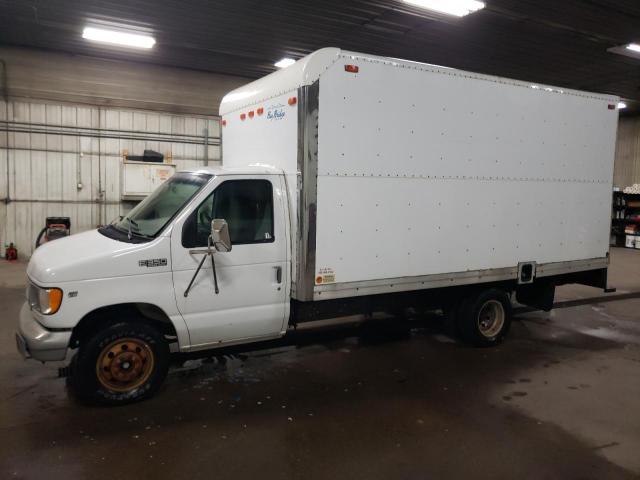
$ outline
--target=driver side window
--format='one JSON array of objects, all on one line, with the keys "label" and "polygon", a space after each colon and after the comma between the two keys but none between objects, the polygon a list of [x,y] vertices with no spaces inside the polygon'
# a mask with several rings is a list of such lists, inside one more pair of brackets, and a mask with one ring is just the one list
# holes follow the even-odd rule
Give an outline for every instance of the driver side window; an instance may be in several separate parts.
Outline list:
[{"label": "driver side window", "polygon": [[231,241],[233,245],[260,243],[269,243],[274,241],[273,196],[271,183],[266,180],[230,180],[222,183],[204,200],[190,216],[184,224],[182,235],[182,246],[188,248],[203,247],[207,245],[207,240],[211,230],[211,219],[225,219],[228,224]]}]

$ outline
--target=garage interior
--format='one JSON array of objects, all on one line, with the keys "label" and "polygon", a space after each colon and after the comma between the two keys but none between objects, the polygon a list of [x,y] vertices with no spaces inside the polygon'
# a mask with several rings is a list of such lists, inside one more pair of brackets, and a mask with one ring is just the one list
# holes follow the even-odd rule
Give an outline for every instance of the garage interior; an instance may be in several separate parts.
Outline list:
[{"label": "garage interior", "polygon": [[[419,478],[637,478],[640,473],[640,221],[640,53],[629,46],[640,44],[640,4],[630,0],[592,0],[544,1],[486,0],[484,8],[459,18],[399,0],[232,2],[72,1],[0,0],[0,250],[3,258],[16,251],[18,260],[0,260],[0,301],[4,308],[0,330],[0,476],[4,478],[99,479],[130,474],[147,478]],[[245,349],[174,365],[160,394],[146,402],[115,408],[86,407],[70,396],[56,364],[24,361],[16,351],[14,333],[26,286],[25,268],[49,217],[68,218],[71,234],[93,229],[127,213],[157,185],[136,183],[137,158],[158,153],[163,160],[153,167],[160,180],[180,169],[220,165],[223,136],[218,108],[225,93],[274,71],[283,59],[295,60],[325,46],[439,65],[546,85],[620,96],[619,119],[613,179],[609,284],[615,291],[572,285],[557,288],[554,309],[546,313],[518,305],[509,337],[498,348],[473,349],[454,339],[440,313],[341,318],[304,325],[267,350]],[[153,36],[156,45],[144,50],[92,42],[82,37],[86,26],[112,27]]]}]

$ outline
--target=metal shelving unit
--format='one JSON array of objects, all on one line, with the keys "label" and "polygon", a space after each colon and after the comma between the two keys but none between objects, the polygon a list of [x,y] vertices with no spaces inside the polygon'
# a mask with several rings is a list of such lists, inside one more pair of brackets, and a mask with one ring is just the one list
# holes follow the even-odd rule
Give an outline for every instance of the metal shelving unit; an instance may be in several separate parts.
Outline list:
[{"label": "metal shelving unit", "polygon": [[[621,191],[614,191],[613,193],[611,234],[613,238],[612,245],[626,247],[626,240],[628,235],[637,235],[640,242],[640,193],[625,193]],[[631,226],[637,226],[633,229],[629,228]]]}]

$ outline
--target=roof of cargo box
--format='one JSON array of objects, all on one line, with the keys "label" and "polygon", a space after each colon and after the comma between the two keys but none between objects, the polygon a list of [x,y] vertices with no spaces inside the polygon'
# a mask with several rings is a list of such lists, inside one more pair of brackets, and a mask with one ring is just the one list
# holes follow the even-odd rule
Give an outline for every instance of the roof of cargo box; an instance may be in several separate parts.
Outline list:
[{"label": "roof of cargo box", "polygon": [[210,166],[202,166],[194,168],[189,168],[181,169],[177,172],[197,174],[205,174],[218,176],[235,175],[279,175],[284,174],[282,170],[269,165],[259,164],[251,164],[249,165],[240,167]]},{"label": "roof of cargo box", "polygon": [[323,48],[312,53],[295,62],[293,65],[275,72],[234,90],[223,97],[220,106],[220,115],[226,114],[267,99],[289,92],[302,86],[311,84],[317,80],[323,72],[339,59],[341,51],[339,48]]},{"label": "roof of cargo box", "polygon": [[328,47],[316,51],[304,57],[288,67],[282,69],[232,91],[222,98],[219,110],[221,116],[286,93],[303,86],[312,84],[341,57],[347,57],[375,62],[383,62],[390,65],[400,66],[440,73],[458,75],[483,80],[522,86],[522,87],[538,89],[542,91],[582,96],[617,103],[620,97],[536,84],[493,76],[464,71],[442,66],[406,60],[369,55]]}]

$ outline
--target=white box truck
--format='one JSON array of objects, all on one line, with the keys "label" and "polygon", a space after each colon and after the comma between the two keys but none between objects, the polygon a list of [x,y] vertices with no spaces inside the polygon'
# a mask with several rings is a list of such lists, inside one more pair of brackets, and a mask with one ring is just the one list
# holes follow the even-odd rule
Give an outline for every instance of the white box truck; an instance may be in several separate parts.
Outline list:
[{"label": "white box truck", "polygon": [[115,404],[146,398],[156,392],[167,373],[171,352],[199,352],[279,338],[298,323],[339,315],[398,310],[407,306],[446,310],[464,341],[481,346],[497,344],[509,329],[511,300],[547,310],[552,307],[555,286],[574,282],[606,289],[614,150],[618,114],[616,97],[556,88],[429,65],[326,48],[315,52],[286,68],[229,93],[222,101],[223,167],[178,172],[126,216],[108,226],[46,244],[35,252],[28,266],[28,300],[22,308],[16,340],[21,353],[41,361],[63,360],[75,351],[69,370],[71,386],[84,399]]}]

